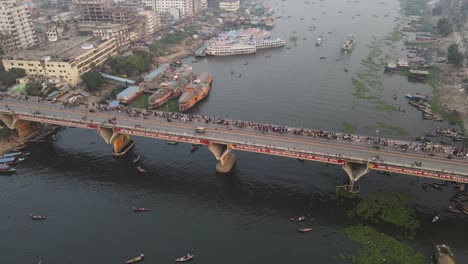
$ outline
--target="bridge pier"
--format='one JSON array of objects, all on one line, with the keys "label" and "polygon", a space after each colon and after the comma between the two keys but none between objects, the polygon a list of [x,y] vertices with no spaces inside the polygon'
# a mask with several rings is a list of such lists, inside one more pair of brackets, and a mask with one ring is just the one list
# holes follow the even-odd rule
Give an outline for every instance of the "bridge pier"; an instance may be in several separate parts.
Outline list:
[{"label": "bridge pier", "polygon": [[98,132],[103,139],[104,139],[107,144],[112,144],[113,146],[113,150],[112,152],[114,156],[122,156],[126,154],[130,149],[134,147],[135,143],[130,137],[128,134],[116,133],[113,128],[101,127],[99,127]]},{"label": "bridge pier", "polygon": [[217,172],[222,173],[227,173],[231,171],[236,161],[236,156],[233,154],[231,149],[229,145],[210,142],[208,146],[208,148],[213,154],[217,160],[216,169]]},{"label": "bridge pier", "polygon": [[6,114],[0,114],[0,120],[2,120],[8,128],[12,130],[16,130],[20,139],[26,139],[31,137],[36,134],[40,131],[40,127],[42,124],[35,122],[24,120],[18,119],[13,116]]},{"label": "bridge pier", "polygon": [[352,192],[357,192],[360,190],[355,190],[355,183],[363,176],[369,171],[367,163],[346,162],[342,167],[348,176],[350,180],[347,191]]}]

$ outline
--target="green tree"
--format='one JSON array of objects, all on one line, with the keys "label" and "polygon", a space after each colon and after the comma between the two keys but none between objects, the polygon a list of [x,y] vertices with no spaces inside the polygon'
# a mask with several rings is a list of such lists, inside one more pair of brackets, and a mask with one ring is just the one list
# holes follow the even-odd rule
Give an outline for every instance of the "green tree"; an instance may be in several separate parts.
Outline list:
[{"label": "green tree", "polygon": [[89,92],[95,91],[99,89],[103,82],[103,79],[100,73],[96,71],[90,71],[86,73],[84,73],[81,77],[81,78],[85,87],[86,91],[91,91]]},{"label": "green tree", "polygon": [[38,96],[42,95],[42,84],[39,82],[35,82],[35,81],[33,82],[28,82],[25,87],[25,91],[27,95],[34,96]]},{"label": "green tree", "polygon": [[451,44],[448,49],[447,59],[449,63],[455,64],[457,66],[462,66],[463,64],[464,57],[463,56],[459,51],[458,49],[458,45],[456,44]]},{"label": "green tree", "polygon": [[106,65],[110,66],[113,74],[132,76],[138,75],[151,69],[153,62],[153,54],[143,51],[133,51],[133,54],[127,57],[117,56],[109,58]]},{"label": "green tree", "polygon": [[16,83],[16,79],[26,76],[25,71],[24,69],[17,68],[13,68],[8,71],[0,73],[0,81],[5,85],[10,86]]},{"label": "green tree", "polygon": [[446,36],[450,35],[453,31],[452,26],[448,20],[449,19],[443,18],[439,19],[437,26],[439,32],[442,36]]}]

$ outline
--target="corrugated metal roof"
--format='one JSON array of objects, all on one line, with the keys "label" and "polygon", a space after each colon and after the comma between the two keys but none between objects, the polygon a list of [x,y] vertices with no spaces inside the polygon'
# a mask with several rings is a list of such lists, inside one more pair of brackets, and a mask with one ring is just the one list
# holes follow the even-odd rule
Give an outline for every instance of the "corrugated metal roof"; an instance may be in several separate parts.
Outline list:
[{"label": "corrugated metal roof", "polygon": [[109,79],[120,82],[132,84],[135,84],[135,81],[133,80],[120,77],[106,74],[102,73],[101,72],[102,77],[108,79]]},{"label": "corrugated metal roof", "polygon": [[164,64],[162,65],[158,68],[151,72],[143,78],[146,79],[150,79],[154,78],[159,75],[163,73],[167,68],[170,65],[168,64]]},{"label": "corrugated metal roof", "polygon": [[118,94],[117,95],[116,97],[119,98],[123,98],[134,95],[135,93],[139,92],[140,88],[139,86],[131,86],[129,87]]}]

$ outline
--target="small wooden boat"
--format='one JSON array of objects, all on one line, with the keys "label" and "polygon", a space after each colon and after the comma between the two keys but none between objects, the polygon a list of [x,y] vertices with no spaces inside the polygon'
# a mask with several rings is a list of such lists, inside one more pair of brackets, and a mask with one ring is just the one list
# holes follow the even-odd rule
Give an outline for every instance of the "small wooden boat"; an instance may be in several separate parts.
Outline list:
[{"label": "small wooden boat", "polygon": [[140,166],[137,166],[136,168],[139,172],[144,173],[147,171]]},{"label": "small wooden boat", "polygon": [[304,162],[304,160],[299,158],[295,159],[300,162]]},{"label": "small wooden boat", "polygon": [[304,216],[300,216],[296,217],[290,217],[290,220],[294,222],[300,222],[305,220],[307,218]]},{"label": "small wooden boat", "polygon": [[0,173],[10,173],[15,171],[15,168],[10,167],[9,165],[1,164],[0,165]]},{"label": "small wooden boat", "polygon": [[46,219],[46,217],[41,215],[34,214],[30,214],[31,218],[34,220],[42,220]]},{"label": "small wooden boat", "polygon": [[348,69],[344,68],[344,71],[347,72],[348,72]]},{"label": "small wooden boat", "polygon": [[198,150],[199,146],[197,145],[192,145],[191,148],[191,152],[196,152],[194,151]]},{"label": "small wooden boat", "polygon": [[321,61],[323,59],[326,59],[326,57],[320,57]]},{"label": "small wooden boat", "polygon": [[188,254],[185,256],[183,256],[175,259],[176,262],[186,262],[192,260],[194,257],[194,255]]},{"label": "small wooden boat", "polygon": [[131,209],[135,212],[144,212],[149,211],[149,208],[138,207],[134,207]]},{"label": "small wooden boat", "polygon": [[449,211],[453,213],[456,213],[461,214],[462,212],[463,211],[457,208],[455,208],[451,206],[450,206],[446,209]]},{"label": "small wooden boat", "polygon": [[307,227],[301,227],[297,228],[297,231],[301,233],[305,233],[313,231],[313,228]]},{"label": "small wooden boat", "polygon": [[142,254],[126,261],[126,264],[131,264],[136,263],[144,259],[144,254]]},{"label": "small wooden boat", "polygon": [[136,163],[140,160],[141,156],[139,155],[137,155],[132,161],[132,163]]},{"label": "small wooden boat", "polygon": [[407,111],[403,108],[401,107],[400,106],[398,110],[401,112],[405,112]]},{"label": "small wooden boat", "polygon": [[176,145],[179,143],[175,141],[170,141],[166,143],[169,145]]},{"label": "small wooden boat", "polygon": [[435,189],[441,190],[440,189],[442,188],[436,183],[429,183],[428,185],[434,188]]}]

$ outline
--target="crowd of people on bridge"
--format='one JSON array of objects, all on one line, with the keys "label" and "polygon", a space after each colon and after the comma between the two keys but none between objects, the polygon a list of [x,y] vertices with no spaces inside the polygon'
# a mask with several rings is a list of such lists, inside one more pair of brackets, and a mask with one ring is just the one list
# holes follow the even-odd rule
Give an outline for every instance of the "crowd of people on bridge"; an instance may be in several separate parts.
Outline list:
[{"label": "crowd of people on bridge", "polygon": [[[462,143],[460,146],[452,146],[444,144],[439,144],[431,142],[418,142],[388,139],[377,137],[361,136],[353,134],[302,128],[298,128],[287,126],[268,124],[250,121],[235,120],[226,118],[168,112],[132,108],[122,105],[114,107],[107,104],[96,104],[83,104],[89,112],[95,111],[111,113],[124,114],[130,117],[148,119],[156,117],[171,122],[174,120],[185,122],[197,122],[205,124],[215,124],[230,130],[234,127],[239,129],[250,128],[263,134],[268,133],[273,133],[281,135],[286,135],[286,134],[299,136],[314,137],[315,139],[338,140],[348,141],[352,144],[361,144],[372,145],[375,149],[386,148],[397,149],[401,151],[411,151],[428,153],[428,155],[445,154],[449,159],[452,155],[460,157],[466,157],[466,150]],[[19,99],[38,102],[48,101],[39,97],[15,96]],[[113,117],[106,122],[114,125],[118,123],[118,114]],[[0,93],[0,100],[4,97],[11,96],[6,93]],[[144,126],[137,124],[134,128],[144,128]],[[67,107],[67,103],[63,103],[62,108]],[[87,120],[86,114],[82,119]]]}]

